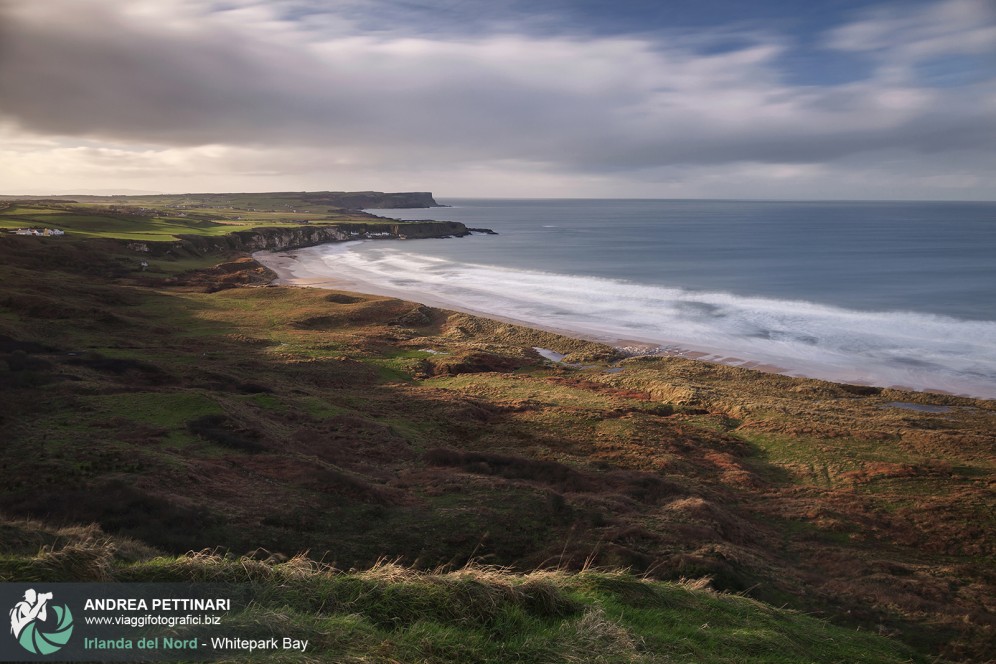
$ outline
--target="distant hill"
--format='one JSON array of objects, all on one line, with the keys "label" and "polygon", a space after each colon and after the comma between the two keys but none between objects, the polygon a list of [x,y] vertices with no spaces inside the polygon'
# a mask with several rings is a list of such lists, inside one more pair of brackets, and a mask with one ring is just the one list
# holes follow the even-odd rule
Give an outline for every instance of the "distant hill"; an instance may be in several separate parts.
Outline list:
[{"label": "distant hill", "polygon": [[143,195],[70,195],[50,196],[0,195],[0,200],[26,200],[73,201],[95,203],[124,204],[206,206],[229,205],[239,207],[252,207],[270,209],[283,209],[306,208],[310,206],[354,210],[369,208],[391,209],[443,207],[435,201],[431,192],[400,192],[390,193],[371,191],[353,192],[323,191],[317,192],[208,193]]}]

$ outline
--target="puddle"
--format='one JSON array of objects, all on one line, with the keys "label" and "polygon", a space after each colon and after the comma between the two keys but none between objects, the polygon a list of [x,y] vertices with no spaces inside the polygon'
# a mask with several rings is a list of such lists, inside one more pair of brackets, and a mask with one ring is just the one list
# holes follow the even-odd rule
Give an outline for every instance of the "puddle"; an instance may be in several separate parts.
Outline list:
[{"label": "puddle", "polygon": [[533,349],[543,357],[548,360],[558,363],[562,362],[566,355],[549,349],[538,347],[533,347]]},{"label": "puddle", "polygon": [[946,413],[951,412],[952,408],[947,406],[941,406],[920,404],[907,402],[891,402],[884,405],[883,407],[891,407],[921,412],[936,413]]},{"label": "puddle", "polygon": [[552,350],[539,347],[533,347],[534,350],[544,358],[550,361],[565,367],[575,369],[594,368],[592,367],[587,367],[578,363],[572,363],[564,362],[563,359],[567,356]]},{"label": "puddle", "polygon": [[622,372],[625,369],[622,367],[613,367],[605,370],[603,373],[610,374],[614,374]]}]

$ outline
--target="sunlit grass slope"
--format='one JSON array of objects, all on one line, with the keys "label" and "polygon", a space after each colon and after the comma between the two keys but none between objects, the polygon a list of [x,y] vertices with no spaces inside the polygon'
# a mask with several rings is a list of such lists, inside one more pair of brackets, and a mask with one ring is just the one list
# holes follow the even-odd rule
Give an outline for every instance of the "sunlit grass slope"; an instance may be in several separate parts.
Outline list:
[{"label": "sunlit grass slope", "polygon": [[[293,661],[461,663],[676,662],[766,664],[860,662],[887,664],[918,661],[911,651],[896,641],[862,631],[841,628],[796,612],[774,608],[743,596],[709,591],[704,582],[660,582],[638,577],[627,572],[586,569],[576,573],[551,570],[515,574],[505,569],[472,565],[426,572],[383,561],[366,570],[341,571],[299,555],[283,562],[259,560],[263,556],[235,558],[205,552],[175,557],[158,555],[133,541],[109,539],[94,527],[51,530],[38,523],[4,520],[0,525],[8,540],[0,551],[0,581],[220,582],[253,585],[256,603],[224,618],[226,632],[274,635],[309,641],[307,653],[265,653],[253,661]],[[244,654],[230,661],[246,661]]]}]

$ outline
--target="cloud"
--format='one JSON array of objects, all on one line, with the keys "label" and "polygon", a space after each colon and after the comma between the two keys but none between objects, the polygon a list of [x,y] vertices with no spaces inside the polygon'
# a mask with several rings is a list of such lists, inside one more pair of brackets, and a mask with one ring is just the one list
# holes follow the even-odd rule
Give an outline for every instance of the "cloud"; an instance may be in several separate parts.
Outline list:
[{"label": "cloud", "polygon": [[[749,33],[733,49],[703,53],[701,35],[575,35],[520,31],[496,18],[475,35],[433,31],[405,21],[419,14],[403,3],[376,3],[392,19],[370,29],[374,14],[361,3],[256,2],[65,0],[0,3],[0,118],[22,135],[61,141],[47,156],[69,172],[110,173],[116,167],[126,177],[147,176],[171,168],[253,178],[335,173],[341,168],[395,170],[505,172],[597,179],[665,177],[673,169],[717,168],[741,174],[743,165],[770,165],[769,172],[814,172],[812,167],[897,152],[929,160],[940,154],[976,153],[996,148],[992,119],[996,109],[994,72],[970,85],[941,89],[916,79],[915,63],[956,54],[992,54],[996,48],[996,20],[985,1],[953,0],[912,13],[877,9],[827,33],[825,47],[873,58],[879,67],[871,79],[827,87],[788,84],[779,73],[788,39]],[[36,165],[44,151],[29,157],[7,147],[7,154]]]},{"label": "cloud", "polygon": [[996,49],[996,6],[985,0],[950,0],[910,11],[908,6],[900,4],[867,11],[861,18],[829,32],[827,43],[831,48],[859,52],[875,52],[889,59],[912,60],[955,53],[977,53],[990,52]]}]

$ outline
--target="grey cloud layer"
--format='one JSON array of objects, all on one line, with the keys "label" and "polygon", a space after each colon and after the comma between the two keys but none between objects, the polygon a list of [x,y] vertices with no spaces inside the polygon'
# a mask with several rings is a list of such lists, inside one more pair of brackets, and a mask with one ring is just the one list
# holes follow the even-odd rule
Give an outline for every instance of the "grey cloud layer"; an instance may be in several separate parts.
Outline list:
[{"label": "grey cloud layer", "polygon": [[[951,45],[950,31],[971,22],[972,52],[994,52],[996,41],[984,2],[952,1],[949,25],[919,25],[914,17],[904,18],[902,37],[885,69],[871,80],[828,88],[789,86],[778,78],[779,45],[758,43],[730,52],[705,56],[682,46],[633,37],[576,39],[500,34],[470,39],[351,33],[347,22],[324,34],[309,25],[278,20],[265,6],[246,2],[234,11],[213,13],[196,1],[177,2],[171,9],[147,0],[50,0],[43,2],[0,2],[0,116],[33,133],[159,146],[219,145],[323,148],[333,152],[364,152],[368,159],[404,157],[438,162],[467,163],[513,160],[546,164],[568,172],[616,172],[678,165],[738,162],[817,163],[875,150],[902,149],[930,153],[995,149],[996,84],[994,80],[968,87],[930,90],[902,72],[915,66],[915,38],[933,55],[946,52],[934,33],[940,31]],[[894,17],[870,17],[832,35],[829,41],[858,51],[859,38],[895,34]],[[947,14],[936,12],[923,20],[942,21]]]}]

